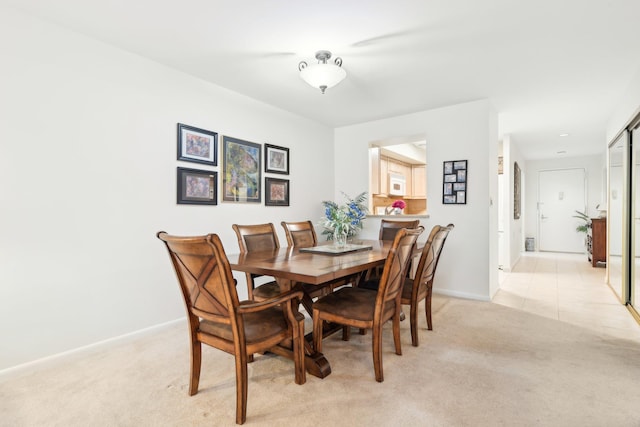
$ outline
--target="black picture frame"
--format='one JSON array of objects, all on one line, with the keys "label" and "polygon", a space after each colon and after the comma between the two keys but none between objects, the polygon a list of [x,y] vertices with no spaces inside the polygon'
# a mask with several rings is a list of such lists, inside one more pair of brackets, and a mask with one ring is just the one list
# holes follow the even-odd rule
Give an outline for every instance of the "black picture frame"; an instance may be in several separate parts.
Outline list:
[{"label": "black picture frame", "polygon": [[273,173],[289,175],[289,148],[283,147],[264,143],[265,167],[265,173]]},{"label": "black picture frame", "polygon": [[223,201],[243,203],[260,203],[261,199],[262,171],[261,173],[262,161],[262,145],[227,136],[223,136]]},{"label": "black picture frame", "polygon": [[453,161],[447,161],[443,162],[443,204],[466,204],[467,199],[468,179],[468,160],[455,160]]},{"label": "black picture frame", "polygon": [[265,177],[265,206],[290,206],[290,180],[284,179]]},{"label": "black picture frame", "polygon": [[217,205],[217,171],[202,170],[177,167],[177,204]]},{"label": "black picture frame", "polygon": [[177,159],[183,161],[206,164],[213,166],[217,166],[218,162],[217,153],[217,149],[218,133],[180,123],[177,124]]}]

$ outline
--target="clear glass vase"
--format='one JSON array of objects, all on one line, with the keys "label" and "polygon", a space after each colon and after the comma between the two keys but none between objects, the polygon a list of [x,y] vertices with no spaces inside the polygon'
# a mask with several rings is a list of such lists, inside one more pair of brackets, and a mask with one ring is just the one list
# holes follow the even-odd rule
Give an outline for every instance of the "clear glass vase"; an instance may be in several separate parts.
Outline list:
[{"label": "clear glass vase", "polygon": [[334,242],[334,246],[339,247],[345,247],[347,243],[347,233],[337,228],[335,229],[334,230],[334,234],[333,238]]}]

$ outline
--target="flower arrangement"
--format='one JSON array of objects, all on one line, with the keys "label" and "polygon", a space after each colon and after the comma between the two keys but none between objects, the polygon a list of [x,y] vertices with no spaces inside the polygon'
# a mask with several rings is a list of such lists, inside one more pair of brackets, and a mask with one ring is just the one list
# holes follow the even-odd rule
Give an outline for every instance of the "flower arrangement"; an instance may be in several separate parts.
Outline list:
[{"label": "flower arrangement", "polygon": [[404,200],[399,199],[399,200],[394,201],[392,205],[389,207],[385,209],[385,214],[395,213],[397,214],[402,212],[402,211],[406,206],[406,202],[402,201]]},{"label": "flower arrangement", "polygon": [[326,212],[322,224],[324,228],[322,234],[326,236],[328,240],[351,237],[357,234],[357,232],[363,228],[363,221],[366,217],[368,210],[365,204],[367,197],[367,192],[362,192],[354,198],[352,198],[343,192],[343,195],[347,201],[345,204],[339,205],[332,201],[322,201]]}]

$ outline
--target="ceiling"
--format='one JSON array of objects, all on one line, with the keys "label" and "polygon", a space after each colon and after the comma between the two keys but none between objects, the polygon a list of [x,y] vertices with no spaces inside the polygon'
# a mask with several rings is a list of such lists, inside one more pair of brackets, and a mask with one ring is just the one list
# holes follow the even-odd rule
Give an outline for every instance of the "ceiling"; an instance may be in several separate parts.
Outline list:
[{"label": "ceiling", "polygon": [[[5,4],[237,92],[332,127],[348,125],[480,99],[489,99],[499,114],[499,135],[509,134],[527,159],[554,158],[560,150],[570,157],[602,152],[606,142],[605,130],[616,103],[640,69],[637,23],[640,16],[640,0],[549,0],[527,1],[505,0],[330,0],[316,1],[292,0],[186,0],[174,1],[140,0],[0,0],[0,4]],[[342,58],[347,78],[324,95],[305,84],[298,76],[298,62],[313,63],[315,51],[325,49]]]}]

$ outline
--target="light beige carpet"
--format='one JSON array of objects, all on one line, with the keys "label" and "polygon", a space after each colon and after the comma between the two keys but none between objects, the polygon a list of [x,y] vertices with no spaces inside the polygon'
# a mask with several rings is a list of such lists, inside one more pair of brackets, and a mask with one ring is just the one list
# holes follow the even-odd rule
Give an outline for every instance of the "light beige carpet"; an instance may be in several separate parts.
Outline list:
[{"label": "light beige carpet", "polygon": [[[425,319],[420,320],[420,348],[411,347],[408,320],[402,322],[403,356],[394,355],[390,327],[386,326],[383,357],[385,381],[377,384],[373,373],[370,334],[363,336],[353,333],[351,342],[342,342],[338,333],[324,342],[324,352],[332,367],[332,374],[322,380],[309,375],[304,386],[294,384],[292,362],[272,355],[258,356],[249,367],[249,393],[247,425],[272,426],[640,426],[640,343],[606,337],[572,325],[526,313],[491,303],[435,297],[434,331],[427,331]],[[120,344],[105,351],[96,351],[41,369],[0,377],[0,426],[215,426],[234,425],[235,414],[234,358],[214,349],[204,348],[200,393],[190,398],[186,392],[188,381],[188,352],[186,323],[180,323],[154,335]]]}]

